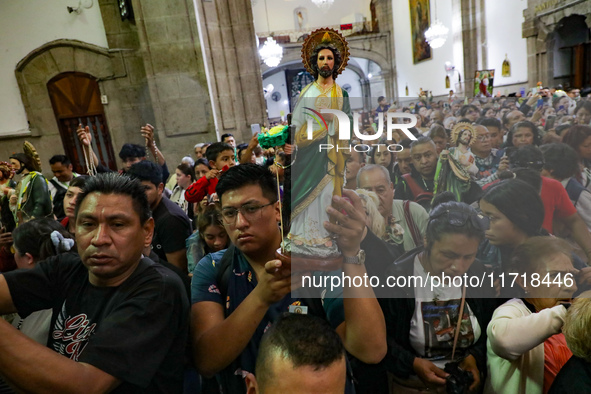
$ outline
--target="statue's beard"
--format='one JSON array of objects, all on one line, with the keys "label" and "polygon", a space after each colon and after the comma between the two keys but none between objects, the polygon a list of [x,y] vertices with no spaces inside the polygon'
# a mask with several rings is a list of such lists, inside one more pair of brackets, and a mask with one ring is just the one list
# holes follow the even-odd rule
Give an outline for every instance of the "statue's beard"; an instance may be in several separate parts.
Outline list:
[{"label": "statue's beard", "polygon": [[333,72],[333,70],[329,68],[321,68],[323,69],[319,69],[319,75],[323,77],[323,78],[327,78],[331,76]]},{"label": "statue's beard", "polygon": [[21,167],[17,170],[14,172],[17,174],[21,174],[25,168],[24,164],[23,166],[22,164]]}]

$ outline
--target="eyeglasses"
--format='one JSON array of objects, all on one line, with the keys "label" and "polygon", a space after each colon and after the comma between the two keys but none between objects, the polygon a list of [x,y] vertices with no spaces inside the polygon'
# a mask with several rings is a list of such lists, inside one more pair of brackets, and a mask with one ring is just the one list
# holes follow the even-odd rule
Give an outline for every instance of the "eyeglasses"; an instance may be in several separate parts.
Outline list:
[{"label": "eyeglasses", "polygon": [[448,223],[456,227],[463,227],[470,220],[474,227],[483,231],[489,229],[490,222],[489,218],[481,214],[475,214],[463,212],[455,211],[445,210],[429,218],[429,224],[430,222],[448,214]]},{"label": "eyeglasses", "polygon": [[262,216],[262,209],[268,206],[275,204],[278,201],[274,201],[267,204],[261,205],[251,203],[245,204],[238,208],[228,207],[222,209],[221,214],[224,222],[229,225],[235,224],[239,211],[245,219],[250,222],[259,220]]}]

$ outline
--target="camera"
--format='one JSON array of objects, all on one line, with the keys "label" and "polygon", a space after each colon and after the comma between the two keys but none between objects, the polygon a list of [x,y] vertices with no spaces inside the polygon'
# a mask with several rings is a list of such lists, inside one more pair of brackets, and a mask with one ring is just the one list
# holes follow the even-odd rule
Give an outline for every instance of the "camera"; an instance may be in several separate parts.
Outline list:
[{"label": "camera", "polygon": [[459,362],[452,362],[445,364],[444,371],[450,375],[446,379],[446,393],[451,394],[458,394],[467,393],[469,386],[473,383],[474,379],[471,372],[462,370],[459,365]]}]

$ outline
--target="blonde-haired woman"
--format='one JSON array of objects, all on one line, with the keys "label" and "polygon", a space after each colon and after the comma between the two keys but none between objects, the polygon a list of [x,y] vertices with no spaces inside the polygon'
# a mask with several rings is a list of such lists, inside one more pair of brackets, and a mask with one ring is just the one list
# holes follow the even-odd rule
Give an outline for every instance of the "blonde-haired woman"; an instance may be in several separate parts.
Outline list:
[{"label": "blonde-haired woman", "polygon": [[550,394],[575,393],[591,393],[591,297],[591,292],[586,292],[580,296],[586,298],[577,298],[569,309],[567,313],[562,331],[565,337],[567,344],[573,355],[560,371],[549,391]]}]

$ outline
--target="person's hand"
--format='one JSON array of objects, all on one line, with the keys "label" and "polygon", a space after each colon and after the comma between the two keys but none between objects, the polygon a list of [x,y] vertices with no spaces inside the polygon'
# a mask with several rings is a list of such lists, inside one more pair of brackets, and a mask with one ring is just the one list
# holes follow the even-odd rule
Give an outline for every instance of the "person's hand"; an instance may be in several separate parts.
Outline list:
[{"label": "person's hand", "polygon": [[82,145],[89,146],[91,145],[92,138],[92,135],[88,126],[84,127],[83,126],[82,124],[78,124],[78,128],[76,131],[78,138]]},{"label": "person's hand", "polygon": [[8,195],[9,194],[12,189],[13,191],[13,189],[7,186],[2,186],[1,188],[0,186],[0,190],[1,194],[6,195]]},{"label": "person's hand", "polygon": [[252,137],[250,141],[249,142],[247,149],[248,149],[252,150],[258,146],[258,133],[255,133]]},{"label": "person's hand", "polygon": [[529,107],[531,107],[535,104],[536,104],[538,99],[540,98],[539,94],[536,93],[531,96],[526,103]]},{"label": "person's hand", "polygon": [[465,371],[471,372],[474,380],[472,384],[470,385],[469,390],[471,392],[478,392],[481,384],[480,377],[480,372],[479,372],[475,358],[471,355],[468,355],[459,365],[460,368]]},{"label": "person's hand", "polygon": [[534,112],[531,118],[531,122],[535,123],[541,120],[543,115],[543,111],[544,111],[543,107],[538,107]]},{"label": "person's hand", "polygon": [[460,156],[460,161],[459,159],[461,165],[468,167],[471,165],[472,161],[470,159],[473,157],[469,156]]},{"label": "person's hand", "polygon": [[199,207],[198,212],[203,212],[208,203],[208,197],[207,195],[198,203]]},{"label": "person's hand", "polygon": [[265,270],[259,275],[257,285],[253,292],[265,305],[269,306],[279,301],[292,291],[301,286],[301,279],[302,275],[309,275],[309,272],[299,272],[292,275],[291,271],[291,267],[283,267],[281,260],[270,260],[265,265]]},{"label": "person's hand", "polygon": [[12,194],[10,197],[9,202],[9,204],[14,205],[17,203],[18,199],[17,195],[16,194]]},{"label": "person's hand", "polygon": [[446,379],[449,374],[444,371],[436,366],[431,361],[416,357],[413,362],[413,369],[417,376],[428,386],[444,386],[446,383]]},{"label": "person's hand", "polygon": [[2,228],[2,232],[3,231],[0,235],[0,247],[4,247],[9,248],[12,246],[13,242],[12,233],[10,232],[4,232],[6,228]]},{"label": "person's hand", "polygon": [[[361,242],[367,234],[366,224],[366,216],[361,199],[353,190],[343,189],[343,197],[333,196],[332,205],[326,209],[331,222],[324,222],[325,229],[337,236],[336,242],[341,252],[344,256],[351,257],[356,256],[360,249]],[[346,199],[350,199],[350,204]]]},{"label": "person's hand", "polygon": [[294,153],[293,145],[286,143],[284,146],[284,152],[286,155],[290,155]]},{"label": "person's hand", "polygon": [[504,171],[509,169],[510,164],[509,159],[507,156],[503,156],[500,161],[499,164],[498,170],[496,171]]},{"label": "person's hand", "polygon": [[220,172],[220,171],[216,169],[212,169],[208,171],[205,176],[207,180],[210,180],[217,177]]},{"label": "person's hand", "polygon": [[146,142],[147,147],[148,146],[152,146],[154,142],[154,127],[149,124],[144,125],[146,126],[141,127],[140,131]]}]

